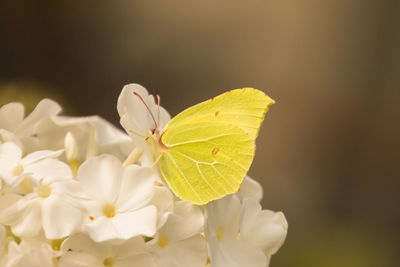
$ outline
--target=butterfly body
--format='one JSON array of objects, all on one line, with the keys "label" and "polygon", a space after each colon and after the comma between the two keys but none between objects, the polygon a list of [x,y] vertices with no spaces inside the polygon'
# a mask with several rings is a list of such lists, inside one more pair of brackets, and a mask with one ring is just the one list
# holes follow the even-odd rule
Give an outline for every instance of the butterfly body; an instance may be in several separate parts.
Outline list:
[{"label": "butterfly body", "polygon": [[202,205],[231,193],[237,192],[253,161],[255,150],[255,139],[267,109],[274,101],[258,89],[244,88],[230,91],[189,108],[172,118],[163,129],[154,131],[150,141],[156,158],[159,158],[159,166],[162,174],[168,185],[177,196],[198,205]]}]

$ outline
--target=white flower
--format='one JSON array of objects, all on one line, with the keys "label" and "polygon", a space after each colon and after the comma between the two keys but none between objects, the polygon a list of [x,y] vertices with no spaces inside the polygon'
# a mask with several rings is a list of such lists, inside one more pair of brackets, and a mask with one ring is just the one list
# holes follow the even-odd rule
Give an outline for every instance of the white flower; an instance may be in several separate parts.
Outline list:
[{"label": "white flower", "polygon": [[199,207],[195,206],[188,202],[183,201],[179,201],[175,203],[174,213],[170,214],[166,223],[160,230],[156,238],[149,242],[152,246],[153,252],[156,256],[157,266],[169,267],[180,266],[203,267],[207,264],[207,248],[205,239],[201,234],[204,223],[204,217]]},{"label": "white flower", "polygon": [[[51,149],[56,149],[65,148],[67,154],[72,149],[76,149],[73,156],[81,163],[91,157],[106,153],[112,154],[122,160],[128,155],[133,148],[131,140],[127,135],[107,121],[97,116],[79,117],[54,116],[41,123],[41,127],[37,132],[37,139],[41,147],[45,147]],[[70,143],[65,144],[65,137],[67,133],[75,139],[75,142],[80,146],[71,148]]]},{"label": "white flower", "polygon": [[61,107],[55,102],[49,99],[44,99],[39,102],[35,109],[24,119],[24,106],[19,103],[12,103],[5,105],[0,108],[0,136],[3,142],[21,140],[21,142],[17,142],[19,146],[24,148],[24,151],[29,152],[36,150],[37,146],[37,133],[41,123],[45,120],[57,114],[61,111]]},{"label": "white flower", "polygon": [[[21,197],[10,192],[1,198],[0,221],[5,224],[11,226],[14,233],[23,237],[32,237],[37,235],[42,227],[47,238],[55,239],[64,237],[70,234],[80,225],[82,218],[82,211],[77,202],[72,196],[77,189],[78,183],[72,179],[71,169],[64,163],[51,157],[59,155],[62,151],[40,151],[34,152],[21,159],[22,151],[14,144],[8,142],[0,145],[0,174],[7,183],[13,187],[13,191],[26,195]],[[4,207],[5,203],[9,206]]]},{"label": "white flower", "polygon": [[248,176],[246,176],[242,183],[240,187],[240,189],[237,193],[237,194],[240,198],[242,200],[246,198],[254,198],[259,201],[262,199],[263,193],[262,187],[260,183]]},{"label": "white flower", "polygon": [[156,104],[153,96],[148,94],[147,90],[143,87],[137,84],[129,84],[124,87],[118,99],[117,107],[120,118],[120,123],[131,137],[134,143],[143,153],[142,164],[147,165],[151,165],[153,162],[153,157],[151,149],[146,142],[146,138],[152,135],[152,131],[161,130],[166,124],[170,120],[170,116],[164,108]]},{"label": "white flower", "polygon": [[44,178],[49,178],[53,177],[62,178],[70,178],[71,176],[70,169],[63,163],[53,158],[60,156],[63,150],[55,151],[45,150],[33,152],[22,158],[22,151],[15,143],[7,142],[0,145],[0,176],[4,179],[7,184],[15,186],[21,182],[23,178],[29,177],[38,180]]},{"label": "white flower", "polygon": [[61,254],[58,250],[54,250],[51,244],[52,242],[43,238],[43,237],[33,239],[31,238],[24,239],[18,244],[13,241],[9,243],[7,248],[8,252],[7,256],[0,260],[0,263],[5,264],[0,266],[11,267],[57,267],[57,259]]},{"label": "white flower", "polygon": [[263,251],[266,256],[268,261],[271,256],[281,247],[286,237],[288,225],[284,215],[282,212],[275,212],[268,210],[262,210],[260,203],[255,199],[249,198],[243,201],[243,208],[240,229],[240,234],[241,240],[257,245]]},{"label": "white flower", "polygon": [[[231,267],[250,266],[255,267],[264,267],[268,265],[270,256],[279,248],[286,236],[287,224],[285,219],[282,213],[275,214],[269,211],[262,212],[257,200],[245,200],[243,214],[241,201],[237,195],[231,195],[207,204],[206,209],[207,219],[205,232],[208,242],[211,261],[211,266],[216,267],[228,266]],[[252,217],[248,219],[244,218],[244,214]],[[254,235],[261,236],[257,239]]]},{"label": "white flower", "polygon": [[156,206],[157,210],[157,229],[159,229],[164,225],[168,218],[169,214],[171,214],[173,210],[174,204],[174,196],[173,194],[168,187],[164,185],[157,182],[157,181],[155,182],[156,186],[154,188],[154,194],[152,199],[149,204]]},{"label": "white flower", "polygon": [[[78,183],[72,179],[68,180],[53,180],[43,179],[38,183],[33,185],[33,192],[26,195],[7,208],[0,212],[0,222],[11,226],[12,230],[16,235],[24,237],[34,237],[43,229],[45,234],[48,239],[57,239],[65,237],[69,235],[77,229],[81,224],[83,219],[84,211],[77,200],[73,196],[78,189]],[[0,200],[5,201],[5,196]]]},{"label": "white flower", "polygon": [[67,239],[62,245],[62,249],[66,253],[60,258],[59,267],[125,267],[138,266],[155,267],[153,258],[148,251],[142,238],[140,237],[135,237],[121,243],[117,244],[110,242],[96,243],[87,236],[82,234],[77,234]]},{"label": "white flower", "polygon": [[155,205],[148,205],[153,196],[154,181],[156,176],[153,169],[131,165],[123,170],[121,162],[116,157],[106,154],[101,156],[90,159],[83,163],[79,169],[77,178],[87,196],[90,200],[87,204],[88,212],[90,220],[87,224],[86,228],[91,238],[98,242],[113,239],[128,239],[134,236],[139,235],[151,236],[155,234],[156,228],[157,211]]}]

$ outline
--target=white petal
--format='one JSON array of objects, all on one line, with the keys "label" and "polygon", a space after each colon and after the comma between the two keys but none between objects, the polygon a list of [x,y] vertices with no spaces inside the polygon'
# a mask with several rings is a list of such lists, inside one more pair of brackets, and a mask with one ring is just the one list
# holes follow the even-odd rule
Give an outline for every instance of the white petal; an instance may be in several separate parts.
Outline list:
[{"label": "white petal", "polygon": [[0,143],[2,142],[4,143],[9,142],[14,143],[22,150],[20,151],[24,151],[24,147],[19,137],[13,133],[4,129],[0,129]]},{"label": "white petal", "polygon": [[42,99],[35,108],[22,122],[19,126],[18,129],[18,135],[21,136],[28,136],[35,133],[37,124],[40,120],[47,118],[51,116],[55,115],[61,111],[61,107],[55,101],[48,99]]},{"label": "white petal", "polygon": [[215,230],[221,226],[225,227],[224,228],[224,233],[231,236],[236,237],[239,231],[240,218],[241,212],[241,204],[239,198],[235,195],[229,195],[221,199],[215,200],[210,203],[206,205],[206,213],[207,217],[206,230],[206,234],[211,236],[215,236]]},{"label": "white petal", "polygon": [[7,225],[11,225],[15,223],[15,221],[19,219],[20,215],[20,208],[18,208],[18,206],[17,202],[22,199],[22,196],[15,194],[7,194],[5,195],[0,197],[0,223],[6,224]]},{"label": "white petal", "polygon": [[241,267],[245,266],[258,267],[263,267],[267,266],[267,260],[265,255],[260,249],[256,247],[251,244],[239,241],[230,237],[225,239],[221,242],[214,240],[216,239],[209,240],[209,244],[211,263],[211,267]]},{"label": "white petal", "polygon": [[138,142],[140,142],[138,137],[136,137],[132,136],[132,140],[136,147],[140,148],[142,152],[142,154],[138,161],[138,164],[145,167],[152,167],[155,165],[155,161],[153,152],[151,148],[147,143],[143,142],[142,147],[141,144]]},{"label": "white petal", "polygon": [[155,172],[150,168],[141,167],[137,165],[129,165],[124,171],[121,186],[121,190],[118,199],[117,204],[118,210],[125,212],[135,210],[142,207],[148,203],[151,199],[154,193],[153,189],[154,187],[155,176],[156,176]]},{"label": "white petal", "polygon": [[29,154],[25,157],[22,159],[21,163],[25,165],[31,164],[35,162],[39,161],[46,158],[55,158],[60,156],[63,152],[63,150],[51,151],[53,150],[40,150],[42,151],[37,151]]},{"label": "white petal", "polygon": [[22,258],[18,261],[17,267],[54,267],[54,257],[48,252],[40,249],[37,249],[30,251],[27,253],[23,254]]},{"label": "white petal", "polygon": [[41,240],[33,239],[23,239],[19,246],[23,255],[20,260],[16,266],[21,267],[54,267],[54,262],[56,254],[54,252],[51,248],[49,244]]},{"label": "white petal", "polygon": [[163,248],[158,248],[157,251],[158,257],[157,266],[170,267],[181,266],[202,267],[206,266],[207,260],[207,247],[205,239],[201,235],[197,235],[187,239],[172,243]]},{"label": "white petal", "polygon": [[120,258],[125,258],[130,256],[131,255],[140,254],[146,252],[148,249],[142,237],[141,236],[137,236],[137,237],[130,238],[129,240],[123,241],[121,243],[116,251],[116,255]]},{"label": "white petal", "polygon": [[10,142],[5,142],[7,143],[0,144],[0,175],[4,176],[13,174],[11,172],[13,167],[17,165],[21,159],[22,153],[21,149],[15,144]]},{"label": "white petal", "polygon": [[241,184],[239,192],[237,193],[241,199],[247,198],[250,197],[257,199],[259,202],[262,198],[263,194],[263,190],[261,184],[248,176],[246,176],[242,184]]},{"label": "white petal", "polygon": [[283,243],[286,237],[288,224],[282,212],[274,212],[267,210],[261,210],[261,206],[256,199],[247,199],[243,205],[243,214],[240,231],[242,239],[253,243],[263,249],[266,255],[272,255],[278,250]]},{"label": "white petal", "polygon": [[156,266],[153,255],[152,255],[148,253],[141,253],[143,254],[139,254],[127,257],[122,259],[118,259],[116,262],[118,265],[118,267],[122,267],[141,266],[152,267],[156,267]]},{"label": "white petal", "polygon": [[6,238],[6,230],[4,226],[2,225],[0,225],[0,255],[1,255],[3,247],[4,247],[4,243]]},{"label": "white petal", "polygon": [[103,263],[100,259],[95,257],[95,256],[89,254],[78,252],[68,252],[60,258],[58,265],[58,267],[104,267]]},{"label": "white petal", "polygon": [[120,234],[118,230],[115,226],[113,221],[105,216],[97,217],[94,221],[90,222],[86,225],[86,229],[91,238],[92,239],[97,242],[102,242],[108,240],[119,238]]},{"label": "white petal", "polygon": [[7,251],[8,249],[8,256],[7,254],[8,259],[6,259],[6,262],[9,264],[5,266],[7,267],[12,267],[16,266],[16,265],[22,257],[23,256],[20,248],[16,242],[12,241],[8,244]]},{"label": "white petal", "polygon": [[[149,106],[155,105],[154,102],[148,101],[149,96],[147,90],[143,87],[137,84],[128,84],[130,85],[125,85],[118,99],[117,109],[120,117],[127,116],[121,121],[121,125],[127,130],[130,130],[142,136],[147,136],[150,128],[154,127],[154,122],[151,115],[155,118],[157,114],[150,114],[149,110],[147,110],[146,105],[148,106],[151,112],[152,108]],[[138,96],[133,93],[139,94],[142,98],[144,102],[144,104]],[[129,121],[130,125],[127,124]]]},{"label": "white petal", "polygon": [[120,188],[121,181],[122,175],[122,165],[120,161],[114,156],[105,154],[105,155],[100,156],[90,159],[83,163],[79,169],[77,178],[81,185],[84,191],[93,199],[105,202],[112,203],[116,201]]},{"label": "white petal", "polygon": [[129,142],[130,140],[129,136],[128,136],[122,131],[109,122],[100,117],[96,116],[92,116],[89,120],[90,125],[92,125],[96,130],[96,138],[99,143],[99,145],[114,144],[124,142]]},{"label": "white petal", "polygon": [[140,237],[135,237],[128,240],[121,245],[114,247],[116,252],[115,256],[116,260],[116,265],[123,267],[137,266],[156,267],[153,255],[149,252],[147,247],[142,237],[138,236]]},{"label": "white petal", "polygon": [[74,232],[78,228],[82,222],[83,218],[83,214],[82,210],[71,204],[61,197],[54,196],[52,195],[44,200],[42,206],[43,227],[46,238],[51,239],[59,239],[67,236]]},{"label": "white petal", "polygon": [[[167,111],[163,107],[158,108],[153,96],[148,94],[147,90],[143,87],[137,84],[129,84],[124,86],[118,100],[117,108],[121,119],[121,125],[131,134],[132,132],[146,137],[149,133],[149,130],[156,126],[160,129],[169,121],[170,117]],[[143,102],[139,97],[134,94],[134,92],[142,96]],[[159,112],[161,116],[157,116]],[[149,107],[149,110],[145,107]]]},{"label": "white petal", "polygon": [[164,233],[169,236],[173,240],[182,240],[193,236],[200,233],[203,227],[204,223],[204,217],[202,212],[199,207],[194,205],[189,202],[183,201],[177,201],[175,204],[174,213],[169,216],[167,222],[160,231],[160,233]]},{"label": "white petal", "polygon": [[156,206],[157,210],[157,229],[161,228],[164,225],[168,218],[169,214],[171,214],[173,210],[174,202],[174,197],[170,190],[165,186],[155,186],[154,189],[154,195],[152,199],[149,204]]},{"label": "white petal", "polygon": [[63,162],[52,158],[48,158],[25,166],[25,173],[30,173],[32,177],[38,180],[43,179],[46,183],[50,183],[57,180],[71,180],[73,176],[72,177],[72,172],[69,166]]},{"label": "white petal", "polygon": [[133,237],[137,235],[152,236],[156,233],[156,208],[153,206],[147,206],[143,208],[132,212],[118,214],[114,219],[114,225],[118,228],[120,233],[121,239],[127,239]]},{"label": "white petal", "polygon": [[97,243],[92,240],[89,236],[82,233],[78,233],[78,234],[73,235],[68,238],[62,243],[61,247],[61,251],[65,252],[67,255],[69,251],[83,253],[88,254],[100,259],[106,254],[110,251],[110,246],[104,243]]},{"label": "white petal", "polygon": [[155,234],[156,228],[156,210],[154,206],[149,206],[144,208],[143,208],[136,211],[122,214],[118,214],[113,218],[107,218],[103,216],[98,218],[86,225],[87,230],[90,236],[93,240],[97,242],[101,242],[106,240],[117,239],[128,239],[135,236],[140,235],[151,236]]},{"label": "white petal", "polygon": [[21,203],[22,207],[20,215],[17,221],[12,225],[12,232],[18,236],[25,237],[32,237],[36,236],[39,232],[41,228],[42,219],[41,216],[41,205],[40,200],[35,200],[25,201],[22,199],[17,203]]},{"label": "white petal", "polygon": [[24,117],[24,106],[20,103],[8,103],[10,104],[3,105],[0,109],[0,128],[5,129],[9,131],[14,131],[17,127],[22,121]]}]

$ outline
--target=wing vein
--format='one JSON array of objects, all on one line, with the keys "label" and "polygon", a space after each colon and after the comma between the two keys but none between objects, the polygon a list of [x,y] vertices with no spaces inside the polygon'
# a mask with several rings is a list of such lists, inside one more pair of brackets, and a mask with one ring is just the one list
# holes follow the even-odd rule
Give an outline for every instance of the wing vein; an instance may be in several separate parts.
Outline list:
[{"label": "wing vein", "polygon": [[218,195],[219,195],[221,194],[216,191],[215,190],[209,183],[208,181],[203,174],[199,166],[199,163],[196,163],[197,169],[199,172],[204,182]]},{"label": "wing vein", "polygon": [[[165,144],[166,146],[171,147],[182,145],[194,143],[205,142],[209,142],[211,140],[222,137],[236,135],[234,132],[234,134],[230,133],[231,134],[226,134],[218,135],[202,139],[197,139],[184,142],[177,143],[173,144]],[[198,127],[201,128],[203,127]]]},{"label": "wing vein", "polygon": [[210,164],[210,165],[219,176],[233,189],[234,189],[236,188],[232,185],[231,181],[228,180],[224,177],[226,176],[224,176],[217,170],[213,164]]},{"label": "wing vein", "polygon": [[[212,165],[216,164],[220,164],[228,167],[234,170],[233,168],[228,165],[221,162],[216,161],[212,163],[200,161],[198,161],[184,153],[180,151],[174,151],[180,154],[190,160],[196,163],[198,163],[212,166]],[[228,158],[232,159],[236,165],[247,172],[245,167],[244,167],[235,160],[234,159],[230,157],[226,154],[222,152],[219,152],[225,155]],[[236,170],[235,170],[236,172],[238,171]]]},{"label": "wing vein", "polygon": [[182,176],[191,189],[200,201],[202,201],[202,199],[199,194],[195,191],[193,187],[189,181],[178,166],[175,161],[173,157],[168,152],[167,154],[170,158],[174,165]]}]

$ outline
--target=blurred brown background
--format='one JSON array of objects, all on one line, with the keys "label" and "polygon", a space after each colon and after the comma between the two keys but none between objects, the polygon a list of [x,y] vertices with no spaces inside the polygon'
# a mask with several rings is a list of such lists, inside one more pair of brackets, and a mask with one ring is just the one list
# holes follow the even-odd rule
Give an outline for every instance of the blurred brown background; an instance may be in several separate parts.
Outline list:
[{"label": "blurred brown background", "polygon": [[60,101],[66,108],[65,113],[71,115],[98,114],[118,125],[117,98],[124,84],[134,82],[142,84],[152,93],[161,94],[162,104],[173,116],[185,108],[230,89],[248,86],[263,90],[277,101],[268,114],[257,141],[257,154],[249,174],[264,184],[263,208],[284,211],[289,223],[288,237],[283,247],[272,259],[271,266],[398,266],[400,229],[400,179],[399,175],[400,145],[399,107],[400,95],[400,1],[340,1],[335,0],[271,1],[215,1],[27,1],[0,1],[0,100],[2,104],[14,100],[35,100],[48,96]]}]

